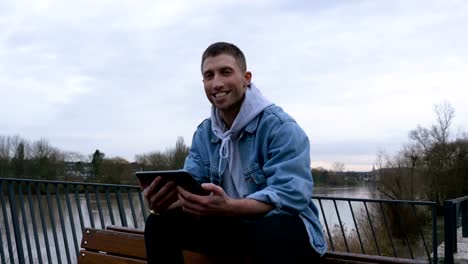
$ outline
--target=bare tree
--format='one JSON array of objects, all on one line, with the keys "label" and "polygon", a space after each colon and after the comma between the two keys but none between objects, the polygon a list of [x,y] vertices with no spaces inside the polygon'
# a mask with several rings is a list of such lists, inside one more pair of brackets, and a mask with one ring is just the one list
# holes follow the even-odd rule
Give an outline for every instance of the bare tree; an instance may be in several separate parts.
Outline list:
[{"label": "bare tree", "polygon": [[463,190],[468,188],[464,187],[462,171],[466,171],[465,165],[468,159],[468,155],[464,154],[468,152],[468,140],[461,138],[454,140],[451,137],[451,128],[455,115],[455,110],[448,102],[444,102],[434,107],[435,117],[435,123],[428,127],[423,127],[419,125],[409,133],[410,144],[405,145],[401,151],[394,157],[388,160],[386,167],[387,169],[383,179],[382,190],[387,196],[391,196],[400,199],[429,199],[436,202],[441,207],[444,200],[454,196],[463,194]]},{"label": "bare tree", "polygon": [[17,135],[13,136],[0,136],[0,177],[9,177],[13,176],[13,170],[12,159],[14,156],[18,146],[18,144],[22,141],[21,138]]},{"label": "bare tree", "polygon": [[344,172],[345,168],[345,164],[342,162],[335,161],[332,165],[332,170],[336,172]]},{"label": "bare tree", "polygon": [[82,154],[77,152],[67,151],[69,152],[63,152],[64,158],[65,161],[70,162],[89,162],[89,158]]},{"label": "bare tree", "polygon": [[115,157],[111,158],[107,158],[103,160],[101,165],[100,172],[101,174],[99,179],[97,179],[98,182],[117,183],[136,184],[136,179],[132,173],[130,163],[126,159],[119,157]]},{"label": "bare tree", "polygon": [[31,159],[34,164],[32,170],[34,175],[30,175],[42,179],[49,179],[47,180],[56,179],[60,175],[64,175],[64,157],[63,153],[56,148],[50,145],[47,139],[39,139],[41,140],[32,143],[31,148]]},{"label": "bare tree", "polygon": [[145,170],[158,170],[175,169],[179,169],[183,167],[186,158],[189,152],[189,147],[185,143],[183,137],[178,137],[176,143],[175,147],[169,149],[164,152],[158,151],[152,152],[145,154],[140,154],[135,156],[136,163],[142,164]]},{"label": "bare tree", "polygon": [[453,120],[455,116],[455,111],[453,107],[446,101],[436,106],[435,105],[434,110],[436,114],[436,124],[431,127],[432,136],[434,137],[435,141],[442,144],[447,144],[450,132],[449,130]]}]

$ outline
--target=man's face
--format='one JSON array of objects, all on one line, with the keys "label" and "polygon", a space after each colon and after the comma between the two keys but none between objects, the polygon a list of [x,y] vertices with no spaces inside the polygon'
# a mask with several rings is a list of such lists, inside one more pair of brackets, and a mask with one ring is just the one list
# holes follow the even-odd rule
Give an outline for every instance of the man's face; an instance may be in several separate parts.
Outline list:
[{"label": "man's face", "polygon": [[248,85],[250,84],[251,76],[251,72],[242,72],[234,57],[226,54],[221,54],[217,56],[206,58],[203,64],[202,69],[203,80],[205,92],[208,99],[223,115],[237,115],[238,112],[242,103],[243,97]]}]

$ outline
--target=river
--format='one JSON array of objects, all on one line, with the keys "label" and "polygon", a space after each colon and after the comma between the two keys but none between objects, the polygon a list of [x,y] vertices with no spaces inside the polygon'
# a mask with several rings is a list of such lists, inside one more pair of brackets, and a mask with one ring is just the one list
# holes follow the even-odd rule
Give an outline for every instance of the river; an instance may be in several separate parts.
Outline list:
[{"label": "river", "polygon": [[374,193],[377,188],[373,185],[361,185],[357,186],[339,186],[335,187],[321,186],[314,186],[314,195],[325,196],[335,197],[354,198],[362,198],[364,199],[371,198],[372,193]]},{"label": "river", "polygon": [[[316,205],[323,213],[320,219],[323,225],[327,224],[331,229],[335,226],[339,226],[341,218],[342,225],[346,228],[349,233],[354,227],[353,214],[351,213],[357,214],[364,208],[364,204],[361,202],[351,202],[353,212],[352,213],[348,201],[336,201],[336,208],[332,200],[322,200],[322,208],[320,208],[320,204],[315,200],[314,201]],[[358,186],[341,186],[333,187],[319,186],[314,188],[314,195],[317,196],[338,197],[343,198],[351,198],[370,199],[372,194],[377,189],[372,185],[362,185]],[[339,219],[338,217],[337,210],[339,214]]]}]

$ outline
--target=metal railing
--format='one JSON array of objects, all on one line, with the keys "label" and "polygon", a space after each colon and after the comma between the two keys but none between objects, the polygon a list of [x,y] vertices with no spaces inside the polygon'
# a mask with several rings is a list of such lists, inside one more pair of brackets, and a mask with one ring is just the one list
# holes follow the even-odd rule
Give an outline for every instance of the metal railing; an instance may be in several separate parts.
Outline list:
[{"label": "metal railing", "polygon": [[138,228],[142,228],[148,213],[139,186],[48,181],[19,179],[0,179],[0,196],[2,215],[0,219],[0,260],[2,264],[9,263],[75,263],[79,252],[79,243],[82,237],[83,227],[104,228],[108,225],[118,225]]},{"label": "metal railing", "polygon": [[[149,212],[138,186],[15,179],[0,179],[0,198],[2,214],[0,218],[0,263],[76,263],[83,227],[104,228],[109,225],[117,225],[143,229],[146,217]],[[423,258],[437,263],[437,218],[435,214],[435,203],[429,202],[339,198],[319,196],[314,196],[313,200],[317,205],[330,250],[353,252],[373,255],[390,256],[409,258]]]},{"label": "metal railing", "polygon": [[459,222],[461,219],[462,233],[462,237],[468,237],[468,196],[462,197],[450,200],[444,201],[444,225],[445,247],[445,263],[450,264],[454,264],[454,253],[457,253],[457,230]]},{"label": "metal railing", "polygon": [[423,201],[369,199],[328,197],[324,196],[314,196],[319,208],[329,247],[332,250],[383,256],[417,259],[424,259],[434,263],[438,262],[437,249],[437,226],[436,203]]}]

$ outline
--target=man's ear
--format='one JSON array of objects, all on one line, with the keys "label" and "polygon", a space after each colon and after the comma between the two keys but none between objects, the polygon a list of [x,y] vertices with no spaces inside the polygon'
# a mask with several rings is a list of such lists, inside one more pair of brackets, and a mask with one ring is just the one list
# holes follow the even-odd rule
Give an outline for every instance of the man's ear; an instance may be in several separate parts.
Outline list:
[{"label": "man's ear", "polygon": [[245,80],[244,85],[246,86],[250,85],[250,84],[252,77],[252,73],[250,71],[246,71],[244,75],[244,82]]}]

